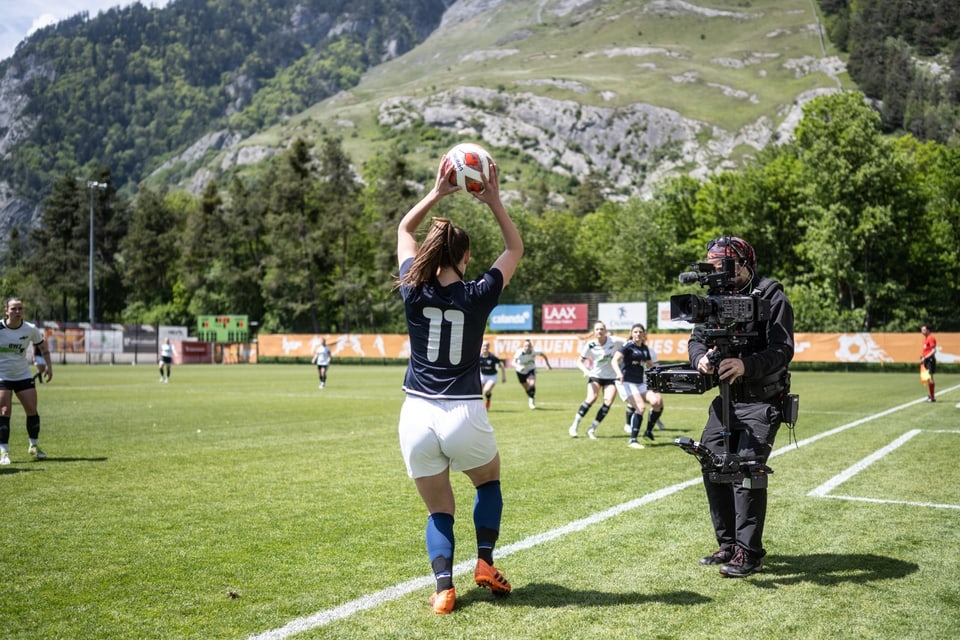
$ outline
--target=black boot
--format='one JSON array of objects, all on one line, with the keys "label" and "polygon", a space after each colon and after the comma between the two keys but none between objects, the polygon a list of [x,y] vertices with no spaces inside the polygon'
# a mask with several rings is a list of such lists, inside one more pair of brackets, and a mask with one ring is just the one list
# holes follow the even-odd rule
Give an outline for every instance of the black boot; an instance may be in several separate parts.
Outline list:
[{"label": "black boot", "polygon": [[758,572],[762,571],[762,563],[760,559],[752,559],[748,553],[738,546],[733,554],[733,558],[727,563],[721,566],[719,571],[724,577],[734,578],[745,577]]}]

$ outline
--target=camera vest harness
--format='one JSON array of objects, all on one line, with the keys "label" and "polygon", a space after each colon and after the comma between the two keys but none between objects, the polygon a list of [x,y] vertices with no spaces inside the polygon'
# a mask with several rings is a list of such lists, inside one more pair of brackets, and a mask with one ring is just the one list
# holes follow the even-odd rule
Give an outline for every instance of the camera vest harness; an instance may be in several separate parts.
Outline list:
[{"label": "camera vest harness", "polygon": [[[759,402],[772,401],[790,392],[790,375],[788,369],[784,369],[760,378],[742,378],[731,386],[731,397],[736,402]],[[782,283],[762,275],[759,280],[750,291],[750,295],[762,299],[766,299],[774,293],[783,291]],[[758,331],[756,336],[750,339],[748,346],[749,353],[740,353],[745,355],[765,349],[767,345],[766,332]]]}]

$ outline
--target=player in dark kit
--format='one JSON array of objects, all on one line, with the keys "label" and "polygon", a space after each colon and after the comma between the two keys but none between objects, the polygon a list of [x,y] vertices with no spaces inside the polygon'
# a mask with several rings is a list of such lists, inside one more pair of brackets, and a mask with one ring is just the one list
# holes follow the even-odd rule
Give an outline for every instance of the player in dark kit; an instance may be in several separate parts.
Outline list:
[{"label": "player in dark kit", "polygon": [[446,157],[441,162],[433,188],[401,220],[398,230],[397,254],[399,266],[398,284],[404,303],[410,346],[410,358],[403,386],[406,393],[399,420],[399,439],[405,464],[428,511],[425,543],[437,586],[429,601],[436,614],[449,614],[456,604],[453,580],[455,503],[449,471],[464,471],[476,489],[473,514],[478,556],[473,581],[500,596],[512,591],[509,582],[494,565],[493,550],[499,534],[503,503],[500,482],[500,458],[494,433],[482,401],[479,361],[488,315],[497,304],[503,288],[512,277],[523,253],[522,239],[500,200],[496,165],[491,165],[489,180],[484,178],[484,192],[470,194],[488,206],[501,230],[505,248],[493,265],[474,280],[465,281],[463,275],[470,259],[469,238],[464,230],[444,219],[434,218],[421,245],[414,235],[430,209],[443,198],[459,189],[448,181],[455,169]]},{"label": "player in dark kit", "polygon": [[497,383],[498,368],[500,370],[503,382],[506,382],[505,361],[489,351],[489,342],[485,341],[482,346],[480,356],[479,363],[482,387],[482,391],[485,401],[485,406],[489,411],[493,388]]},{"label": "player in dark kit", "polygon": [[622,345],[613,358],[611,364],[617,373],[618,387],[621,397],[627,405],[627,423],[630,427],[630,436],[629,447],[642,448],[637,439],[643,420],[645,405],[649,401],[651,409],[647,428],[643,436],[653,441],[653,428],[658,422],[663,410],[662,395],[649,389],[644,379],[645,369],[658,363],[657,355],[646,343],[646,333],[644,324],[633,324],[631,331],[631,339]]}]

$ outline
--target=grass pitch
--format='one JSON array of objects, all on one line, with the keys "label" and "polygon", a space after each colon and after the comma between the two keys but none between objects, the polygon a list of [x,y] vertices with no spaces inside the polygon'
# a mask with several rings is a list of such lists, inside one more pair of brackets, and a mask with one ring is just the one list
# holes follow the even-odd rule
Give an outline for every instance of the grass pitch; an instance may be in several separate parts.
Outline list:
[{"label": "grass pitch", "polygon": [[[724,579],[696,561],[715,548],[696,461],[669,443],[677,436],[699,437],[710,396],[667,396],[664,431],[643,451],[628,449],[619,400],[593,440],[568,438],[567,429],[584,394],[584,379],[575,371],[541,371],[535,412],[530,410],[513,374],[495,388],[491,414],[502,452],[505,509],[497,562],[515,586],[510,598],[497,600],[473,586],[470,574],[457,574],[458,605],[451,616],[433,616],[425,600],[432,590],[423,539],[424,511],[400,459],[396,433],[402,367],[332,365],[327,389],[318,391],[315,366],[175,366],[171,384],[160,384],[153,366],[57,366],[53,384],[40,386],[41,444],[50,457],[42,462],[29,461],[22,409],[14,403],[10,465],[0,469],[4,497],[0,521],[3,587],[0,591],[0,634],[5,638],[438,638],[442,637],[714,639],[719,636],[793,638],[953,638],[960,635],[960,470],[960,374],[937,374],[940,402],[926,404],[916,374],[795,372],[801,407],[795,447],[782,429],[773,458],[764,573],[741,580]],[[453,477],[459,503],[456,526],[459,567],[474,559],[471,488],[463,474]]]}]

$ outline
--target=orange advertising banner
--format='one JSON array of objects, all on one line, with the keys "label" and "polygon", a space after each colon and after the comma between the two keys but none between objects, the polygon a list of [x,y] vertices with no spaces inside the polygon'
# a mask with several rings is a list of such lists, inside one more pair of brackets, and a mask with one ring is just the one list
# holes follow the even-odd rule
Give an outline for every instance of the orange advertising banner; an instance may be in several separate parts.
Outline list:
[{"label": "orange advertising banner", "polygon": [[[917,363],[919,368],[923,339],[919,332],[915,334],[891,333],[805,333],[795,335],[795,352],[794,361],[805,362],[858,362],[881,363]],[[953,333],[935,334],[938,344],[937,360],[943,363],[953,363],[960,362],[960,334]]]},{"label": "orange advertising banner", "polygon": [[258,339],[258,353],[260,357],[295,357],[312,358],[324,338],[333,357],[405,359],[409,357],[409,341],[405,334],[277,334],[269,335],[259,334]]},{"label": "orange advertising banner", "polygon": [[[915,363],[919,366],[922,338],[919,333],[795,333],[795,362]],[[291,357],[312,358],[321,339],[325,339],[333,357],[385,359],[405,359],[409,357],[409,342],[405,334],[260,334],[258,341],[259,357]],[[491,351],[510,362],[514,353],[520,349],[524,340],[531,339],[535,349],[544,353],[555,368],[576,368],[582,346],[592,338],[592,333],[578,334],[542,334],[491,334],[486,337],[491,343]],[[648,343],[663,362],[686,361],[688,334],[672,334],[649,334]],[[938,361],[945,364],[960,362],[960,333],[934,334],[938,342]]]},{"label": "orange advertising banner", "polygon": [[76,328],[68,328],[62,329],[56,328],[44,328],[45,339],[48,349],[51,353],[59,352],[66,353],[85,353],[85,339],[86,333],[84,329]]}]

